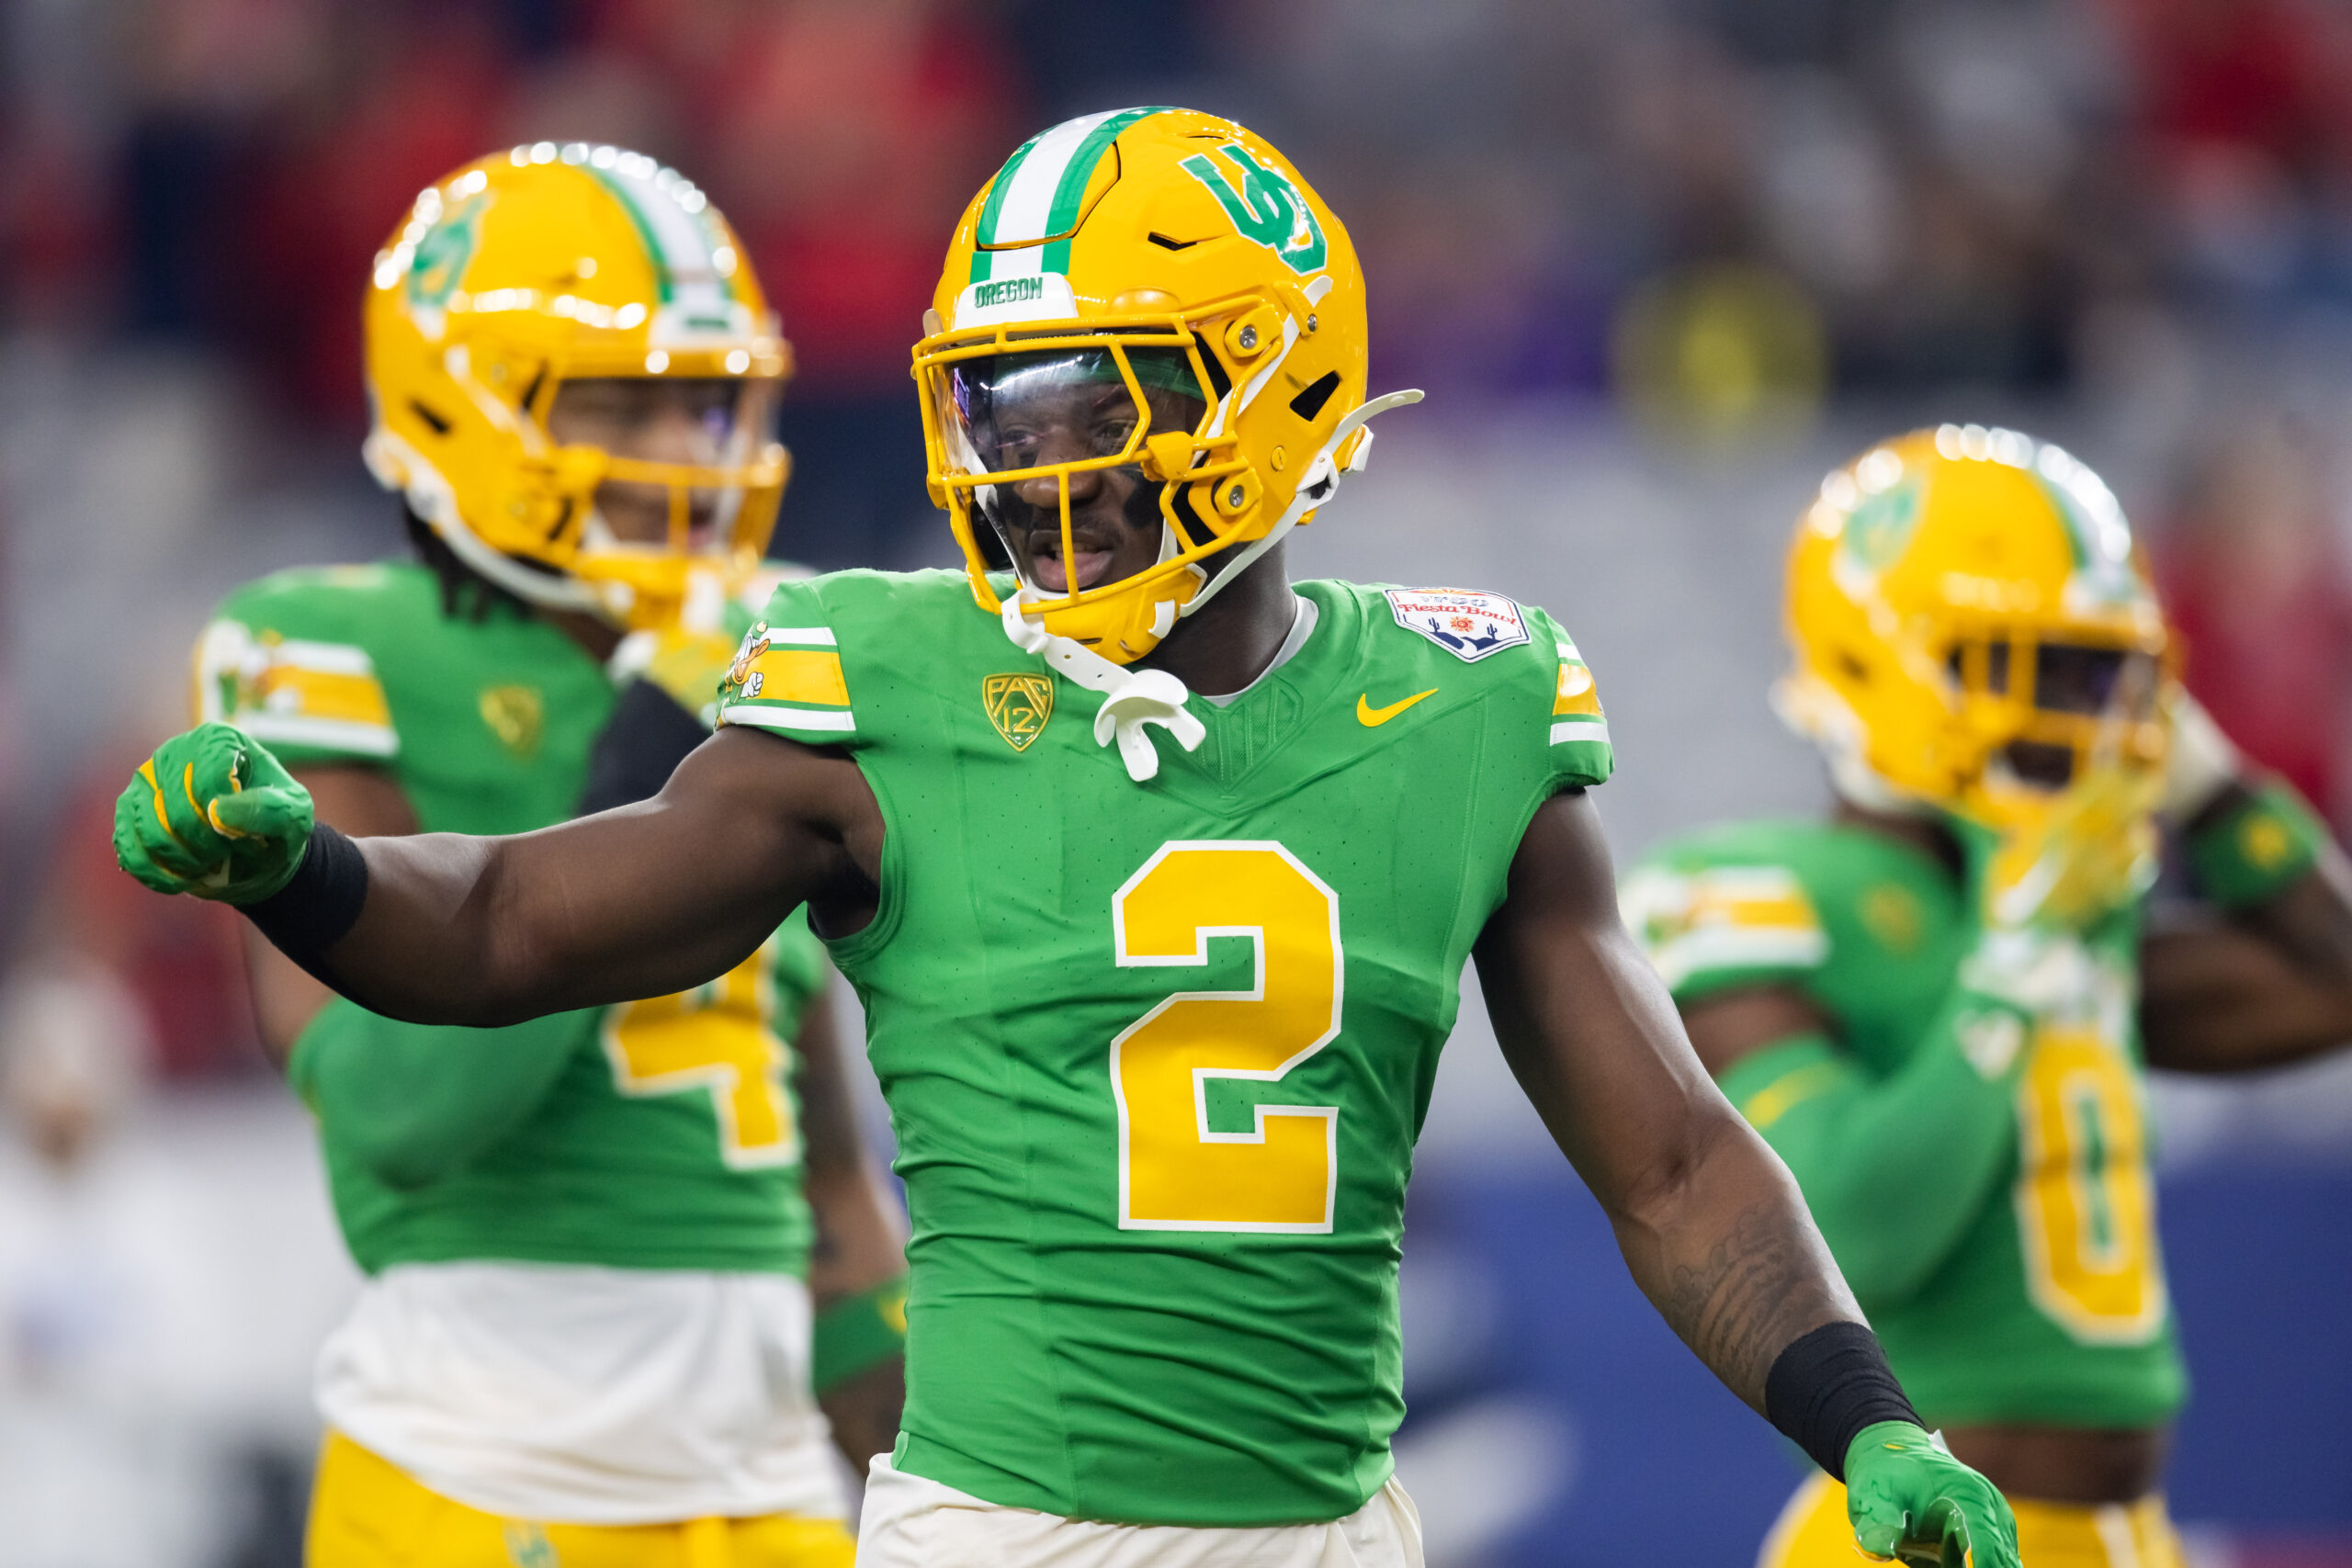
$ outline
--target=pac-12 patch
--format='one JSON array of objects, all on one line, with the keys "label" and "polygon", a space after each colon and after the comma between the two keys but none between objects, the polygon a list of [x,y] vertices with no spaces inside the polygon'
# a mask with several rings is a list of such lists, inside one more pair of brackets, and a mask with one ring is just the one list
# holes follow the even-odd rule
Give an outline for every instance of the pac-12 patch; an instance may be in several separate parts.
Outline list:
[{"label": "pac-12 patch", "polygon": [[1520,606],[1505,596],[1479,592],[1436,588],[1385,590],[1396,624],[1426,637],[1465,661],[1475,661],[1496,652],[1528,642],[1530,636]]}]

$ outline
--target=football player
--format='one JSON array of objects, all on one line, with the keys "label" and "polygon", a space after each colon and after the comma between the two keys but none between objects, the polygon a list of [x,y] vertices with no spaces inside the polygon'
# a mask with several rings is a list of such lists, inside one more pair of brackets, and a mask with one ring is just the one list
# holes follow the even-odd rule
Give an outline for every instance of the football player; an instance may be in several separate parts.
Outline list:
[{"label": "football player", "polygon": [[1489,593],[1288,581],[1283,544],[1365,459],[1367,417],[1412,393],[1367,401],[1364,286],[1346,231],[1273,147],[1235,124],[1192,111],[1149,108],[1083,116],[1024,143],[965,212],[915,360],[933,490],[967,558],[964,572],[845,573],[780,586],[720,688],[720,728],[650,802],[520,837],[345,838],[255,739],[219,723],[168,741],[120,804],[119,854],[150,886],[227,899],[322,980],[395,1016],[481,1024],[676,988],[727,972],[803,903],[867,1006],[870,1054],[892,1108],[911,1213],[909,1401],[896,1449],[871,1467],[859,1551],[866,1564],[1419,1564],[1419,1524],[1389,1455],[1401,1408],[1396,1274],[1409,1156],[1466,961],[1475,957],[1515,1071],[1616,1224],[1630,1268],[1665,1315],[1729,1385],[1850,1483],[1862,1543],[1990,1568],[2015,1563],[2004,1505],[1918,1425],[1780,1163],[1707,1080],[1616,911],[1613,879],[1589,794],[1612,768],[1605,718],[1573,640],[1542,612]]},{"label": "football player", "polygon": [[[795,915],[695,990],[482,1030],[390,1021],[342,999],[257,940],[251,972],[266,1040],[317,1116],[336,1213],[367,1284],[319,1362],[319,1400],[330,1430],[314,1494],[308,1559],[314,1563],[840,1564],[854,1553],[827,1427],[858,1466],[896,1435],[902,1263],[896,1234],[860,1156],[828,1012],[823,951]],[[571,817],[592,776],[609,804],[652,752],[655,788],[670,760],[663,727],[706,732],[662,688],[702,708],[752,613],[735,601],[761,571],[786,468],[770,424],[790,352],[728,227],[691,183],[635,152],[546,143],[481,159],[428,188],[377,260],[364,308],[374,473],[402,498],[420,561],[281,572],[231,594],[198,649],[198,708],[268,741],[328,820],[356,834],[530,830]],[[612,670],[646,671],[616,705]]]},{"label": "football player", "polygon": [[[1777,705],[1827,756],[1838,799],[1828,821],[1754,822],[1704,831],[1658,849],[1625,881],[1623,910],[1675,995],[1702,1060],[1798,1177],[1816,1220],[1920,1410],[2015,1506],[2024,1559],[2043,1568],[2173,1568],[2182,1560],[2157,1485],[2166,1425],[2185,1385],[2154,1224],[2143,1065],[2210,1072],[2287,1061],[2352,1037],[2352,884],[2317,818],[2287,786],[2248,769],[2176,682],[2166,626],[2121,510],[2098,477],[2066,453],[2013,432],[1947,425],[1883,443],[1829,477],[1798,526],[1789,559],[1787,625],[1795,657]],[[1817,1474],[1796,1493],[1763,1551],[1768,1568],[1848,1562],[1838,1483]],[[2144,913],[2162,826],[2180,836],[2193,883],[2218,918],[2152,931]]]}]

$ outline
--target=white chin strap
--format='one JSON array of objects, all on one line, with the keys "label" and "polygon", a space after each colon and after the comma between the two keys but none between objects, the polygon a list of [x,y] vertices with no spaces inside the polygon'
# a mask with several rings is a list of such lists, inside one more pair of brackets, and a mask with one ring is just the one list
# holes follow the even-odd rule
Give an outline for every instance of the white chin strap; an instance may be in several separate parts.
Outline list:
[{"label": "white chin strap", "polygon": [[1001,616],[1008,638],[1025,652],[1043,657],[1059,675],[1104,696],[1092,729],[1097,745],[1108,745],[1115,739],[1124,763],[1132,780],[1140,783],[1155,778],[1160,762],[1147,726],[1164,727],[1187,752],[1197,749],[1206,736],[1204,724],[1184,706],[1189,692],[1182,681],[1167,671],[1119,666],[1070,638],[1052,634],[1023,614],[1023,605],[1032,599],[1035,592],[1026,588],[1003,601]]}]

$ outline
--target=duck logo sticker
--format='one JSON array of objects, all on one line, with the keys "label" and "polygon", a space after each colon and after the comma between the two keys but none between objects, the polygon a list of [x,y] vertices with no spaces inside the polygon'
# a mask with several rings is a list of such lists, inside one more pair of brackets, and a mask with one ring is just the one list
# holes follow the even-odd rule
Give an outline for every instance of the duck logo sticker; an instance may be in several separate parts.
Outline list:
[{"label": "duck logo sticker", "polygon": [[1037,739],[1053,713],[1053,687],[1050,676],[1034,672],[988,674],[983,681],[984,709],[1000,736],[1017,752],[1025,750]]},{"label": "duck logo sticker", "polygon": [[[764,622],[755,624],[747,631],[721,682],[723,686],[744,689],[752,677],[752,667],[755,661],[770,647],[769,629]],[[756,695],[756,692],[746,694]]]},{"label": "duck logo sticker", "polygon": [[1498,594],[1450,589],[1385,590],[1396,624],[1425,637],[1466,662],[1474,662],[1503,649],[1529,642],[1530,637],[1521,610],[1513,601]]}]

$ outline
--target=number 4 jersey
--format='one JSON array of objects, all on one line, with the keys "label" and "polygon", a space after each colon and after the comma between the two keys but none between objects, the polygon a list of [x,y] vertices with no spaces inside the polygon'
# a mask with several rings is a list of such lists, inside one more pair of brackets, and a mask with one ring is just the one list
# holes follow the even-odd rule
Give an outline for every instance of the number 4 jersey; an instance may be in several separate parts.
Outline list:
[{"label": "number 4 jersey", "polygon": [[[288,1074],[315,1111],[337,1220],[368,1282],[320,1357],[317,1396],[330,1426],[434,1493],[501,1516],[618,1526],[773,1511],[836,1517],[845,1509],[822,1419],[808,1389],[810,1302],[804,1281],[812,1235],[786,1043],[825,985],[822,953],[797,918],[747,963],[695,991],[488,1031],[411,1031],[336,1000],[304,1031]],[[468,615],[422,566],[392,564],[281,572],[233,592],[206,632],[196,660],[198,713],[243,726],[295,768],[367,765],[396,783],[426,830],[519,833],[569,818],[582,792],[589,750],[615,702],[605,668],[548,622],[502,603]]]},{"label": "number 4 jersey", "polygon": [[[1901,1298],[1862,1301],[1907,1392],[1930,1423],[2018,1423],[2109,1428],[2155,1425],[2177,1409],[2186,1391],[2157,1247],[2134,1007],[2139,919],[2134,912],[2118,916],[2087,939],[2089,996],[2036,1032],[2014,1087],[2014,1161],[1948,1250]],[[1973,935],[1955,877],[1914,850],[1865,830],[1828,823],[1762,822],[1718,828],[1659,848],[1625,878],[1625,918],[1682,1005],[1742,987],[1792,987],[1829,1017],[1835,1046],[1874,1079],[1893,1074],[1925,1047]],[[1769,1137],[1775,1121],[1824,1087],[1825,1068],[1768,1048],[1731,1066],[1724,1090]],[[1894,1193],[1871,1223],[1905,1226],[1906,1208]]]},{"label": "number 4 jersey", "polygon": [[957,574],[847,572],[779,589],[721,691],[720,719],[852,752],[887,819],[877,917],[831,950],[866,1004],[870,1053],[892,1111],[913,1226],[908,1403],[896,1465],[992,1502],[1093,1519],[1224,1527],[1331,1519],[1353,1512],[1385,1482],[1402,1407],[1396,1282],[1406,1177],[1469,948],[1503,896],[1507,868],[1532,813],[1553,793],[1605,780],[1611,756],[1590,677],[1568,638],[1544,615],[1492,594],[1302,585],[1311,627],[1295,653],[1231,701],[1189,700],[1207,736],[1190,754],[1162,737],[1159,777],[1138,785],[1092,732],[1100,699],[1013,647]]},{"label": "number 4 jersey", "polygon": [[[574,1044],[529,1112],[459,1170],[427,1185],[397,1189],[368,1171],[338,1125],[321,1125],[338,1218],[356,1260],[371,1274],[394,1264],[487,1258],[620,1267],[805,1272],[812,1226],[800,1188],[800,1150],[786,1050],[803,1005],[823,987],[822,954],[797,917],[755,958],[698,991],[578,1014]],[[379,769],[401,787],[425,830],[514,834],[570,818],[584,783],[588,750],[615,701],[604,667],[550,623],[502,604],[474,615],[447,613],[437,580],[421,565],[386,564],[282,571],[232,593],[205,634],[195,662],[197,715],[240,725],[292,767],[360,765]]]}]

